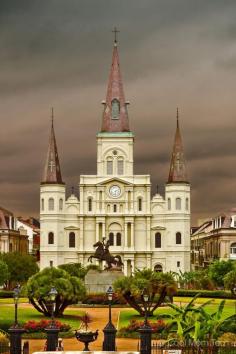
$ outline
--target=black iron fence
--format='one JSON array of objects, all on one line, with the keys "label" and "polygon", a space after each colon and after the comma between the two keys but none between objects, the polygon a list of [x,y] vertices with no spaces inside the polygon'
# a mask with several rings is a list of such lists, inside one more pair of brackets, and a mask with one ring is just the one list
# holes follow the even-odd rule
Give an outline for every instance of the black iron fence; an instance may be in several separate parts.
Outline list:
[{"label": "black iron fence", "polygon": [[236,343],[226,342],[216,342],[211,344],[203,343],[173,343],[175,344],[168,343],[152,342],[151,350],[151,354],[236,354]]}]

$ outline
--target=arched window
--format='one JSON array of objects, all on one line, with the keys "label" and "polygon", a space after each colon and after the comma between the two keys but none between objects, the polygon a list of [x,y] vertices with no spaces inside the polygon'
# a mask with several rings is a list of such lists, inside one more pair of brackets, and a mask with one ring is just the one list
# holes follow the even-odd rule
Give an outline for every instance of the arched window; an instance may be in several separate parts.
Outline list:
[{"label": "arched window", "polygon": [[113,212],[117,212],[117,205],[115,203],[113,206]]},{"label": "arched window", "polygon": [[121,233],[117,233],[116,236],[116,244],[117,246],[121,246]]},{"label": "arched window", "polygon": [[88,199],[88,211],[91,212],[92,210],[92,199],[90,196]]},{"label": "arched window", "polygon": [[155,248],[161,248],[161,235],[159,232],[155,234]]},{"label": "arched window", "polygon": [[41,199],[41,210],[44,211],[44,199]]},{"label": "arched window", "polygon": [[163,272],[163,268],[161,264],[157,264],[156,266],[155,264],[154,271],[157,272]]},{"label": "arched window", "polygon": [[181,198],[176,198],[176,210],[181,210]]},{"label": "arched window", "polygon": [[172,199],[168,198],[168,210],[171,210],[171,200]]},{"label": "arched window", "polygon": [[48,210],[50,211],[54,210],[54,199],[53,198],[49,198],[48,203]]},{"label": "arched window", "polygon": [[186,198],[185,205],[185,209],[188,210],[189,210],[189,200],[190,199]]},{"label": "arched window", "polygon": [[114,235],[111,231],[111,233],[109,233],[109,243],[112,247],[114,244]]},{"label": "arched window", "polygon": [[53,232],[49,232],[48,237],[48,244],[54,244],[54,233]]},{"label": "arched window", "polygon": [[70,248],[74,248],[75,246],[75,233],[74,232],[70,232],[69,235],[69,246]]},{"label": "arched window", "polygon": [[124,163],[123,158],[119,158],[117,162],[117,171],[118,175],[123,175],[124,173]]},{"label": "arched window", "polygon": [[230,247],[230,254],[236,255],[236,243],[232,243]]},{"label": "arched window", "polygon": [[120,104],[118,100],[117,99],[113,99],[112,102],[112,119],[119,119],[120,108]]},{"label": "arched window", "polygon": [[107,161],[107,175],[112,175],[113,173],[113,162],[112,158],[108,158]]},{"label": "arched window", "polygon": [[140,196],[138,199],[138,211],[142,211],[142,199]]},{"label": "arched window", "polygon": [[63,201],[62,197],[59,201],[59,209],[60,211],[63,210]]},{"label": "arched window", "polygon": [[181,237],[182,239],[181,235],[180,231],[179,233],[178,231],[176,234],[176,244],[181,244],[182,242]]}]

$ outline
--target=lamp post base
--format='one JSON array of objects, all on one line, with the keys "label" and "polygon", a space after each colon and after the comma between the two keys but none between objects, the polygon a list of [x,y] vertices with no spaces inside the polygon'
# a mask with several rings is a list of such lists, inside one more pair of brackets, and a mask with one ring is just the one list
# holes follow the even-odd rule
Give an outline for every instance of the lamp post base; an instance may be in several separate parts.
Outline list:
[{"label": "lamp post base", "polygon": [[143,326],[139,328],[140,338],[140,354],[151,354],[151,347],[152,333],[152,329],[149,325],[145,324]]},{"label": "lamp post base", "polygon": [[14,326],[10,327],[8,331],[10,335],[10,354],[21,354],[22,348],[22,338],[21,340],[22,335],[25,331],[22,327],[15,325],[17,326]]},{"label": "lamp post base", "polygon": [[103,351],[116,351],[116,334],[117,330],[116,329],[112,323],[113,322],[108,322],[108,323],[104,329],[103,328],[104,336],[103,347]]},{"label": "lamp post base", "polygon": [[47,351],[56,351],[56,349],[58,345],[58,337],[59,329],[55,327],[49,327],[44,329],[47,335],[47,345],[46,347]]}]

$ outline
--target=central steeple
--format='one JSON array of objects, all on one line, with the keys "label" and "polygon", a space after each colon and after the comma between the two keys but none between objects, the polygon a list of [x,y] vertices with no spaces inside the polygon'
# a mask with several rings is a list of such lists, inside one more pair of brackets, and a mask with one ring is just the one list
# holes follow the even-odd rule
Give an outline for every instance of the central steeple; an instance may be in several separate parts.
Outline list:
[{"label": "central steeple", "polygon": [[104,108],[101,132],[129,132],[129,125],[127,108],[128,102],[125,101],[122,79],[120,69],[117,41],[116,34],[118,32],[116,29],[114,30],[115,36],[112,59],[112,63],[109,78],[106,99],[103,103],[104,104]]}]

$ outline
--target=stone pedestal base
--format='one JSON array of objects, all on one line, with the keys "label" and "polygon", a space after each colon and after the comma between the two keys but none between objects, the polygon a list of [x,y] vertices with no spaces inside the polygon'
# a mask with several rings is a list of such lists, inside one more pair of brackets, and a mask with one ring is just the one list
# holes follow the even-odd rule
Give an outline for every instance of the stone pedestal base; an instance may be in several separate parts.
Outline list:
[{"label": "stone pedestal base", "polygon": [[123,276],[125,275],[122,271],[115,271],[117,270],[111,271],[102,271],[100,272],[96,270],[91,270],[86,274],[85,279],[85,285],[88,293],[105,293],[110,285],[112,285],[114,281]]}]

